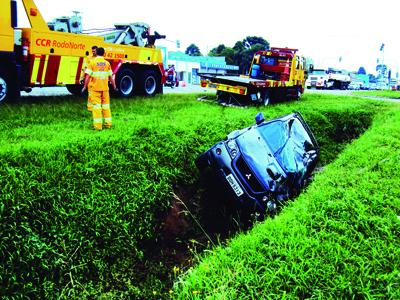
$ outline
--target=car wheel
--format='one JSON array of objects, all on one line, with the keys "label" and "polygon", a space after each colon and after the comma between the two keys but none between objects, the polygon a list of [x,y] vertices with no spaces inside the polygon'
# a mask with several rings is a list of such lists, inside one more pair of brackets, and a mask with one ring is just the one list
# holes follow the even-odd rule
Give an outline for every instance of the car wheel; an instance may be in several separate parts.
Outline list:
[{"label": "car wheel", "polygon": [[201,171],[205,169],[210,165],[209,160],[209,154],[207,150],[206,152],[205,152],[201,154],[196,158],[195,163],[196,167]]},{"label": "car wheel", "polygon": [[277,212],[277,206],[275,202],[273,201],[268,201],[266,205],[266,207],[270,216],[274,216]]}]

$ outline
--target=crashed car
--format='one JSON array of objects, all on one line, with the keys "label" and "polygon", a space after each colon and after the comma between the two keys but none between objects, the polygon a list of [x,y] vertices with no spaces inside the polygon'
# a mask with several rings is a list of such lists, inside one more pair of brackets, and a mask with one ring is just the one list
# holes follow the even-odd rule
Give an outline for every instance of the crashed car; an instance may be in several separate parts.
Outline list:
[{"label": "crashed car", "polygon": [[231,132],[226,139],[214,145],[210,149],[198,156],[195,162],[200,171],[212,171],[216,176],[217,180],[240,204],[252,209],[262,215],[266,213],[275,214],[278,205],[292,197],[297,195],[310,177],[316,165],[319,154],[319,147],[316,140],[307,124],[299,112],[295,112],[266,122],[261,112],[256,115],[256,124],[247,128]]}]

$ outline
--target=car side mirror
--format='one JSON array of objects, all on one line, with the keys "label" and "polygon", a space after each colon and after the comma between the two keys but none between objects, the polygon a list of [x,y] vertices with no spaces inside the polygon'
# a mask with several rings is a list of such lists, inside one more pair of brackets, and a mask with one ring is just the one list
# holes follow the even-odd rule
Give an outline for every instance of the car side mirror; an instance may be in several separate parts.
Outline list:
[{"label": "car side mirror", "polygon": [[263,121],[264,123],[265,119],[262,113],[263,112],[259,112],[256,116],[255,118],[257,126],[258,125],[260,125]]},{"label": "car side mirror", "polygon": [[295,120],[296,119],[290,119],[288,123],[288,128],[289,126],[288,131],[289,131],[288,134],[290,138],[291,136],[291,131],[293,124]]}]

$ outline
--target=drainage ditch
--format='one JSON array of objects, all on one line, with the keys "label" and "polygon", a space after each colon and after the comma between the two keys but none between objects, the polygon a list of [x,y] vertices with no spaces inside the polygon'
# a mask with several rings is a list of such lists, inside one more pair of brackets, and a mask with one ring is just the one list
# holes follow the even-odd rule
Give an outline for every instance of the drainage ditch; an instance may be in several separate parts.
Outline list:
[{"label": "drainage ditch", "polygon": [[[144,254],[143,264],[137,267],[142,273],[139,279],[147,291],[154,283],[154,278],[157,278],[157,285],[161,291],[158,298],[168,297],[168,292],[177,276],[195,264],[199,254],[216,245],[222,245],[231,237],[240,232],[244,232],[253,226],[255,220],[251,214],[243,213],[240,207],[234,206],[230,198],[219,190],[210,176],[202,176],[192,184],[178,183],[173,186],[174,196],[170,209],[161,216],[157,230],[161,233],[156,241],[149,241],[143,244]],[[347,145],[360,136],[371,124],[373,115],[369,112],[350,112],[346,114],[340,114],[330,113],[325,115],[323,119],[315,119],[308,122],[314,133],[320,145],[321,150],[320,161],[314,172],[322,172],[325,165],[333,161]]]}]

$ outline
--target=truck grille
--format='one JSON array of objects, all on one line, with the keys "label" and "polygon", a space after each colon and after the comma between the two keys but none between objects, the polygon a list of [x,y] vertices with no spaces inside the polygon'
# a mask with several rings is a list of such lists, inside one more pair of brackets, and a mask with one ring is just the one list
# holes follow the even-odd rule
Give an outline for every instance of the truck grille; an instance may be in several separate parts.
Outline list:
[{"label": "truck grille", "polygon": [[265,190],[257,178],[248,166],[246,162],[244,160],[242,156],[241,156],[237,159],[236,163],[236,167],[241,178],[250,188],[252,190],[255,192],[262,192]]}]

